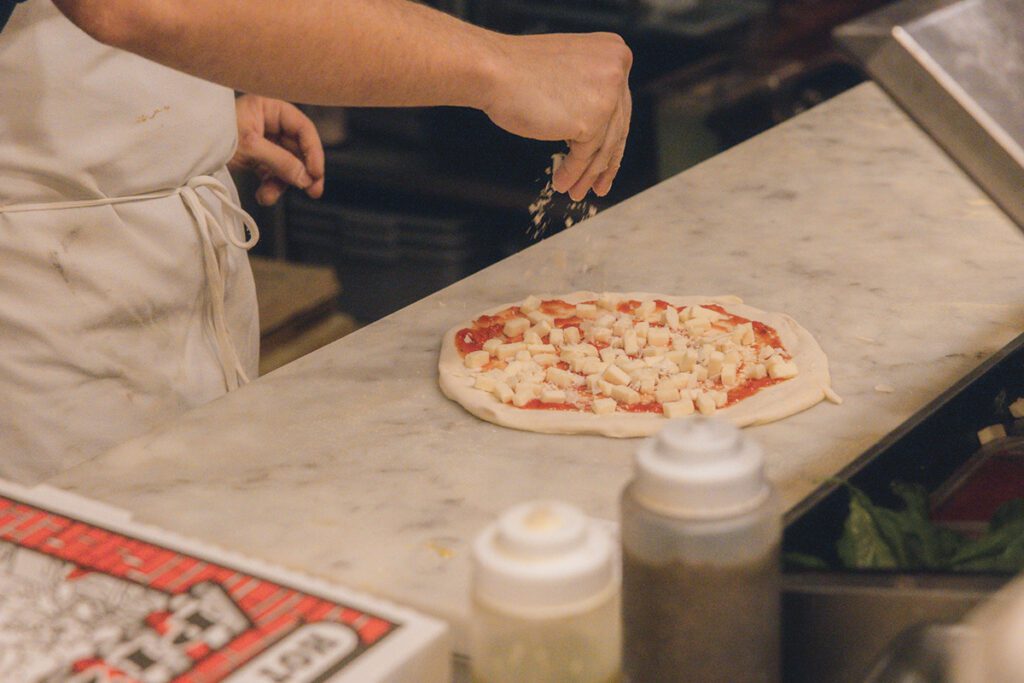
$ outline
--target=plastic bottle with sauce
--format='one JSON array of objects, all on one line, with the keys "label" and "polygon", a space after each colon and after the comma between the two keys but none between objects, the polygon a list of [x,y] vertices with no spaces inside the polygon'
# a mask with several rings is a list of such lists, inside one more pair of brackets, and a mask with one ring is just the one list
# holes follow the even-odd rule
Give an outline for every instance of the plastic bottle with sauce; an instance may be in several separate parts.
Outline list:
[{"label": "plastic bottle with sauce", "polygon": [[717,419],[696,417],[668,424],[658,435],[642,443],[637,452],[633,480],[626,486],[621,499],[623,653],[623,679],[631,683],[695,682],[708,683],[770,683],[780,680],[780,558],[781,518],[776,496],[765,477],[763,452],[733,424]]},{"label": "plastic bottle with sauce", "polygon": [[473,683],[613,683],[620,680],[619,568],[616,546],[607,529],[568,504],[550,501],[535,501],[512,507],[477,537],[473,550],[473,616],[471,628],[470,664]]}]

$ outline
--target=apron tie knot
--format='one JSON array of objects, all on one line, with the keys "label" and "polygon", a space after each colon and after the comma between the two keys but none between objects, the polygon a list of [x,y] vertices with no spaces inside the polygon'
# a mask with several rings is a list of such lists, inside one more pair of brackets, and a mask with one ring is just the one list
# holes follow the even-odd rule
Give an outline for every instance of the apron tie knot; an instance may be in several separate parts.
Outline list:
[{"label": "apron tie knot", "polygon": [[[226,250],[227,243],[247,251],[259,240],[259,231],[254,219],[236,203],[223,183],[210,175],[201,175],[190,179],[178,192],[193,218],[199,234],[210,301],[209,318],[227,391],[231,391],[249,382],[230,334],[226,319],[226,289],[228,280]],[[222,210],[233,214],[239,218],[247,235],[240,237],[218,220],[216,216],[207,206],[199,194],[200,188],[209,191],[219,202]]]}]

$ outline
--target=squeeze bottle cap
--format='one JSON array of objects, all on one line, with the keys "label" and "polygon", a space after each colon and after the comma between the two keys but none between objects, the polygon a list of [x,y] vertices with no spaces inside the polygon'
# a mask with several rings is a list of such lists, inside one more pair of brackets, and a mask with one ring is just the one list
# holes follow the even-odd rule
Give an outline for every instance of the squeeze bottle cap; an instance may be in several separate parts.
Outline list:
[{"label": "squeeze bottle cap", "polygon": [[473,545],[473,588],[475,597],[489,606],[508,612],[549,616],[582,612],[600,603],[617,589],[619,580],[615,547],[607,531],[595,521],[587,518],[576,507],[556,501],[532,501],[512,507],[479,534]]},{"label": "squeeze bottle cap", "polygon": [[640,445],[635,460],[634,494],[641,503],[664,514],[679,517],[710,518],[727,517],[742,514],[757,507],[770,495],[770,488],[764,476],[764,458],[761,448],[730,422],[718,418],[696,417],[671,422],[657,434]]}]

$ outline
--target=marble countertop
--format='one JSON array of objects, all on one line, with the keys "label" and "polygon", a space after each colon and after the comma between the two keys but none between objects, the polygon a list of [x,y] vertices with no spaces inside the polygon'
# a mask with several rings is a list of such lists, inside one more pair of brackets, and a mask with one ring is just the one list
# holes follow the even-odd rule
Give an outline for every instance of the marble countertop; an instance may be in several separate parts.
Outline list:
[{"label": "marble countertop", "polygon": [[502,509],[529,498],[555,498],[574,503],[593,516],[613,519],[638,441],[521,433],[479,421],[442,396],[435,381],[440,334],[479,311],[538,292],[633,290],[685,294],[737,294],[756,307],[789,313],[812,332],[830,357],[834,386],[844,405],[820,404],[781,422],[749,429],[768,454],[769,472],[788,508],[1024,329],[1024,236],[874,85],[863,85],[570,229],[217,400],[49,482],[132,511],[137,519],[384,596],[451,620],[460,651],[466,634],[469,540]]}]

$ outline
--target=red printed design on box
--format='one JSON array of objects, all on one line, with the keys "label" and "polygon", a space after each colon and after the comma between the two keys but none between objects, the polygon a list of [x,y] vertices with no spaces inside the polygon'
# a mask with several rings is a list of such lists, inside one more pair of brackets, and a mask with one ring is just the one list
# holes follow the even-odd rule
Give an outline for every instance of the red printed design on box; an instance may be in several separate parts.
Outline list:
[{"label": "red printed design on box", "polygon": [[0,496],[0,680],[90,683],[204,683],[216,681],[246,681],[274,683],[326,680],[401,625],[361,610],[221,565]]}]

